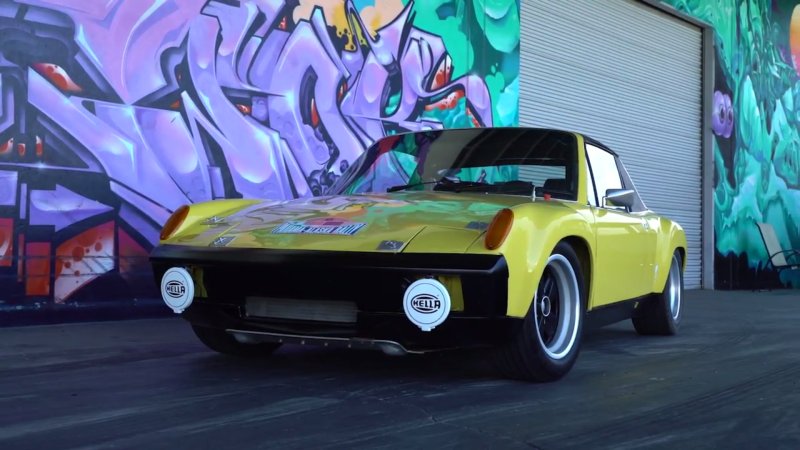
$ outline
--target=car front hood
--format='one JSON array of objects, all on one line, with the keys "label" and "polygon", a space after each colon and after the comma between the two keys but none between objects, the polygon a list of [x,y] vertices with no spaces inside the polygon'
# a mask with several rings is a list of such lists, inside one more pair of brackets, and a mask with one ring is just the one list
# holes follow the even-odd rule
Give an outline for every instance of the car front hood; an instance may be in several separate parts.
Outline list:
[{"label": "car front hood", "polygon": [[375,252],[402,252],[417,235],[434,251],[463,252],[481,235],[499,209],[530,201],[524,196],[489,196],[485,194],[414,192],[402,193],[319,197],[281,202],[257,204],[230,215],[193,226],[194,231],[174,240],[177,244],[220,246],[238,248],[260,248],[294,250],[319,250]]}]

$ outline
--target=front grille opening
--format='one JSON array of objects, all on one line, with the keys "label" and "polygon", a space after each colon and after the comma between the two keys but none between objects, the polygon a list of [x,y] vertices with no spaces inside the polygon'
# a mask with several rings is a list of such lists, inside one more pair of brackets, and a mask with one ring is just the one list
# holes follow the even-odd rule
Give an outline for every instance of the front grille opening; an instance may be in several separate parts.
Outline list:
[{"label": "front grille opening", "polygon": [[245,315],[254,318],[299,320],[351,324],[357,322],[358,310],[356,303],[351,301],[341,301],[275,298],[261,297],[246,297],[245,302]]}]

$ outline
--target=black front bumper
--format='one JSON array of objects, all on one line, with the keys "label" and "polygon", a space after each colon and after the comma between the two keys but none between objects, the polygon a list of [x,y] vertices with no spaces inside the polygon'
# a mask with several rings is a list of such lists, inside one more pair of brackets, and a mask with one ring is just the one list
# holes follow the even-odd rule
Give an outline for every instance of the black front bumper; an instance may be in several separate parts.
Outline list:
[{"label": "black front bumper", "polygon": [[[192,324],[220,329],[231,329],[301,336],[393,340],[410,349],[496,344],[506,340],[520,321],[506,316],[508,273],[505,259],[498,255],[422,254],[316,251],[283,251],[260,249],[208,248],[167,245],[158,247],[150,254],[157,283],[169,267],[178,266],[191,268],[202,287],[196,294],[194,302],[182,315]],[[405,317],[402,301],[406,287],[421,277],[457,277],[460,281],[460,294],[451,295],[460,310],[451,312],[447,320],[430,332],[423,332]],[[247,297],[308,300],[349,301],[356,304],[357,319],[351,323],[268,318],[248,316],[245,305]]]}]

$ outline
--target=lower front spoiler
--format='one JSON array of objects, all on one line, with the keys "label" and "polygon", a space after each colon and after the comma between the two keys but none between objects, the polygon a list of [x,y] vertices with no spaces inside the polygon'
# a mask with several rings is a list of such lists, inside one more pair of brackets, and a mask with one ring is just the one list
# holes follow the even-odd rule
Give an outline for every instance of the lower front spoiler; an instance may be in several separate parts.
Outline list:
[{"label": "lower front spoiler", "polygon": [[218,304],[200,301],[192,305],[180,315],[193,326],[224,331],[243,343],[270,342],[278,343],[381,350],[385,353],[396,355],[425,353],[471,347],[481,347],[501,345],[509,340],[522,323],[522,319],[507,317],[464,317],[455,312],[443,323],[430,332],[422,332],[401,313],[391,313],[387,314],[360,312],[356,323],[340,324],[298,320],[280,320],[246,316],[242,305]]},{"label": "lower front spoiler", "polygon": [[388,355],[422,354],[428,352],[424,350],[409,350],[399,343],[394,341],[377,339],[370,339],[354,337],[349,338],[341,337],[326,337],[302,335],[295,335],[269,332],[234,329],[226,329],[237,341],[245,344],[268,343],[315,345],[325,347],[356,349],[379,350]]}]

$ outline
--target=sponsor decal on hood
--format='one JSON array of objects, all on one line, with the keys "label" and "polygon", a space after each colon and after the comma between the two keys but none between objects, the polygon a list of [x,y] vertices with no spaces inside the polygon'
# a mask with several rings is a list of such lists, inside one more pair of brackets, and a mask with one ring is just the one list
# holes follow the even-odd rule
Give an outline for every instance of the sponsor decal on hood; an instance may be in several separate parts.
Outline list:
[{"label": "sponsor decal on hood", "polygon": [[282,224],[273,229],[272,234],[311,234],[334,235],[340,235],[353,236],[368,224],[361,222],[352,222],[344,219],[333,217],[327,217],[325,218],[318,218],[301,221],[291,221]]}]

